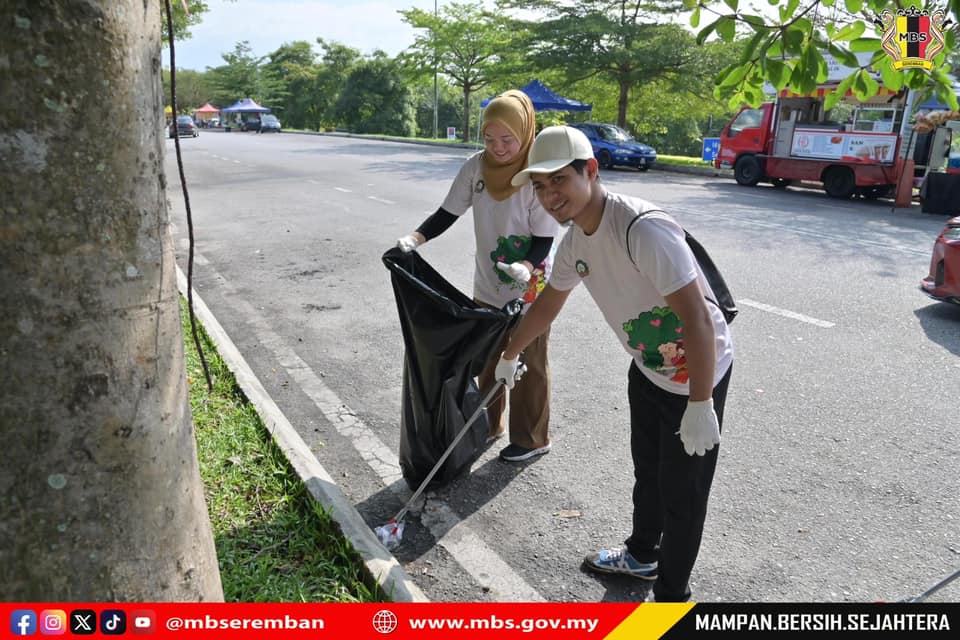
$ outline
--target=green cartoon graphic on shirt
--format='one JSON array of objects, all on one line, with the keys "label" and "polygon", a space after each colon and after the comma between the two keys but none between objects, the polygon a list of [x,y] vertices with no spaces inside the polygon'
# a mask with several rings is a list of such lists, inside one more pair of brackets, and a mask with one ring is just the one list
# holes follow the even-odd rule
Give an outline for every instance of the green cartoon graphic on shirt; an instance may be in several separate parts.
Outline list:
[{"label": "green cartoon graphic on shirt", "polygon": [[538,293],[545,287],[546,282],[543,271],[545,265],[542,263],[535,268],[535,281],[520,283],[496,267],[496,262],[502,262],[508,264],[525,259],[531,246],[531,236],[512,236],[506,237],[499,236],[497,246],[489,255],[492,262],[492,268],[502,284],[519,291],[524,291],[523,297],[524,301],[529,303],[533,301]]},{"label": "green cartoon graphic on shirt", "polygon": [[655,307],[650,311],[642,313],[636,318],[624,323],[622,327],[627,336],[628,345],[641,352],[644,366],[681,384],[687,382],[688,375],[682,331],[682,326],[678,317],[669,307]]}]

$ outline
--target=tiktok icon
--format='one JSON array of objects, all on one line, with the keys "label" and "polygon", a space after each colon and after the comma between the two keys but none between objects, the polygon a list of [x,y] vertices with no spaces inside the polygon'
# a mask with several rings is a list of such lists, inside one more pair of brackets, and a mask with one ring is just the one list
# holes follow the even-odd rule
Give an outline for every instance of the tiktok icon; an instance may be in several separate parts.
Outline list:
[{"label": "tiktok icon", "polygon": [[108,610],[103,611],[100,618],[100,632],[104,635],[121,635],[125,633],[127,621],[126,612],[122,610]]}]

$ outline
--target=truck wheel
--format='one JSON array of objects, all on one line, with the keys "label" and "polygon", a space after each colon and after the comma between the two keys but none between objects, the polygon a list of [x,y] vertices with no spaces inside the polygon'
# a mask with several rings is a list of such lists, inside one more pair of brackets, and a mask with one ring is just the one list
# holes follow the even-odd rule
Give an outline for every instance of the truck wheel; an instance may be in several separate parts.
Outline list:
[{"label": "truck wheel", "polygon": [[760,164],[756,157],[748,154],[737,159],[734,166],[734,175],[738,184],[745,186],[756,186],[762,177],[762,173]]},{"label": "truck wheel", "polygon": [[791,180],[783,178],[772,178],[771,183],[773,187],[779,189],[783,189],[790,185],[792,182]]},{"label": "truck wheel", "polygon": [[612,158],[611,154],[607,150],[602,150],[597,156],[598,163],[601,169],[610,169],[613,167]]},{"label": "truck wheel", "polygon": [[847,199],[851,197],[856,189],[856,183],[855,176],[852,170],[846,167],[835,166],[827,169],[823,175],[823,182],[825,190],[831,197],[842,199]]}]

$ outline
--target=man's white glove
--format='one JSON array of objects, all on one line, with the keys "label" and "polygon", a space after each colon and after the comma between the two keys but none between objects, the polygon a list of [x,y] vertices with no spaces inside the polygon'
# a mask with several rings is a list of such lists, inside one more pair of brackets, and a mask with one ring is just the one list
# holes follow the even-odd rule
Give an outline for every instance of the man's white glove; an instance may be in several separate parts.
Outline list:
[{"label": "man's white glove", "polygon": [[397,240],[397,247],[400,248],[403,253],[408,253],[416,249],[420,244],[418,239],[414,234],[409,234],[402,237]]},{"label": "man's white glove", "polygon": [[520,364],[520,360],[518,356],[511,360],[506,360],[502,355],[495,369],[495,379],[503,382],[508,389],[512,389],[517,381],[521,378],[527,367]]},{"label": "man's white glove", "polygon": [[521,262],[516,262],[509,264],[501,262],[497,262],[495,266],[515,280],[522,283],[527,283],[531,278],[531,271]]},{"label": "man's white glove", "polygon": [[687,406],[681,420],[679,434],[685,450],[688,455],[703,455],[721,442],[718,419],[713,407],[713,398],[702,401],[688,401]]}]

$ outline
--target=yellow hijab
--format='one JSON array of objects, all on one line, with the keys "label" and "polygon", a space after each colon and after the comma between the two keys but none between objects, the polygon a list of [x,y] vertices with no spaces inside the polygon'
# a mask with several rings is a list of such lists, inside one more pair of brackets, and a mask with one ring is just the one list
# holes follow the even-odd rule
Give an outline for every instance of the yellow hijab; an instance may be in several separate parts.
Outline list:
[{"label": "yellow hijab", "polygon": [[527,167],[529,151],[535,136],[535,112],[529,97],[523,92],[516,90],[509,90],[491,100],[483,112],[482,131],[492,122],[497,122],[508,128],[520,143],[520,151],[513,160],[505,164],[497,162],[493,157],[485,152],[482,157],[482,173],[486,189],[493,199],[499,201],[505,200],[520,189],[510,184],[511,178],[518,172]]}]

